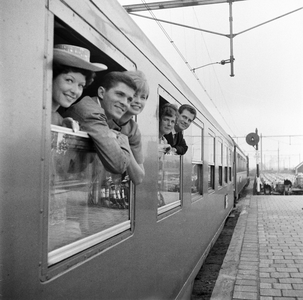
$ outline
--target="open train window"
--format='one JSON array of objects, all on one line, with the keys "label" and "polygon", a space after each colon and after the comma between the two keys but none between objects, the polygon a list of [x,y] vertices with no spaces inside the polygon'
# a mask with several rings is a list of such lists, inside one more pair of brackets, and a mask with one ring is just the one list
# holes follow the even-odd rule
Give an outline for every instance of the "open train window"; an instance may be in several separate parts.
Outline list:
[{"label": "open train window", "polygon": [[169,103],[174,105],[178,110],[178,105],[174,98],[170,95],[163,89],[160,87],[158,88],[159,98],[159,137],[158,170],[158,190],[157,195],[158,211],[158,215],[160,215],[170,211],[173,209],[181,206],[182,184],[182,156],[169,152],[162,151],[164,146],[168,144],[167,137],[161,133],[161,127],[169,127],[168,122],[172,128],[175,124],[169,122],[177,121],[168,115],[164,118],[160,119],[160,114],[164,105]]},{"label": "open train window", "polygon": [[195,123],[193,123],[192,126],[192,148],[191,146],[192,152],[192,164],[191,185],[191,189],[192,201],[196,201],[196,200],[200,199],[200,195],[203,195],[203,143],[202,145],[203,139],[203,128],[202,128]]},{"label": "open train window", "polygon": [[[98,158],[92,141],[85,131],[75,133],[70,129],[61,126],[51,125],[50,141],[51,145],[49,161],[49,166],[45,169],[49,170],[49,183],[47,200],[44,204],[44,210],[45,214],[44,223],[46,241],[43,242],[43,249],[42,280],[46,280],[60,272],[86,258],[98,253],[103,249],[131,235],[134,227],[134,188],[128,177],[108,172]],[[49,48],[56,44],[71,44],[89,49],[91,54],[90,61],[102,63],[108,66],[108,71],[118,71],[135,69],[135,64],[126,57],[98,32],[81,18],[65,7],[63,3],[59,2],[53,8],[63,19],[54,16],[52,20],[54,29],[53,38],[49,38]],[[96,91],[98,82],[105,72],[101,72],[95,79],[94,84],[82,94],[92,96]]]}]

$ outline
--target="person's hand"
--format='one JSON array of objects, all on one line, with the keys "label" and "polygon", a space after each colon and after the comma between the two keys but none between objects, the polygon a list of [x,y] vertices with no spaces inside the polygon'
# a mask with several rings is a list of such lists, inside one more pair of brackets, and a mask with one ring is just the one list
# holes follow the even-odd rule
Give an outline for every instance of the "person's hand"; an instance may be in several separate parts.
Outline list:
[{"label": "person's hand", "polygon": [[168,154],[175,155],[177,155],[177,149],[173,147],[172,146]]},{"label": "person's hand", "polygon": [[64,117],[62,124],[64,127],[71,128],[74,132],[78,132],[80,129],[80,127],[79,122],[69,117],[65,118]]},{"label": "person's hand", "polygon": [[159,144],[158,147],[158,151],[165,154],[169,152],[172,147],[170,146],[172,145],[166,144]]}]

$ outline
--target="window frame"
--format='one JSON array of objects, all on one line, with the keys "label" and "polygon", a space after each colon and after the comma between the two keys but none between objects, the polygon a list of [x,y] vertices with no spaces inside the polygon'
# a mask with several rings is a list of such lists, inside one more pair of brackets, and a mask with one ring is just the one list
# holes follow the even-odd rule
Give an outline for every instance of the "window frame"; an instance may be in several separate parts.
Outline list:
[{"label": "window frame", "polygon": [[216,146],[217,146],[216,151],[217,154],[216,159],[218,170],[218,188],[222,188],[223,186],[223,141],[221,137],[217,137],[217,141]]},{"label": "window frame", "polygon": [[[100,252],[101,250],[106,248],[108,244],[112,245],[122,240],[120,238],[126,238],[133,234],[135,221],[134,206],[134,200],[135,196],[134,189],[134,185],[130,183],[129,197],[128,220],[109,227],[96,233],[80,239],[80,240],[72,242],[49,252],[48,249],[48,234],[49,226],[48,222],[50,197],[44,203],[44,226],[43,230],[45,239],[43,243],[42,281],[48,280],[52,276],[65,269],[66,264],[70,265],[86,259],[91,256]],[[61,127],[62,126],[51,125],[51,131],[65,135],[79,137],[83,139],[87,139],[89,143],[91,143],[90,139],[86,132],[80,131],[76,133],[72,131],[72,129]]]},{"label": "window frame", "polygon": [[228,151],[229,149],[227,145],[225,144],[222,146],[224,147],[223,154],[223,158],[224,174],[223,173],[224,178],[223,179],[224,185],[227,185],[228,183],[228,169],[229,159],[228,161],[229,156],[227,155],[229,155]]},{"label": "window frame", "polygon": [[123,69],[136,70],[136,64],[132,61],[111,43],[103,37],[101,32],[94,28],[88,23],[77,15],[73,10],[60,1],[50,1],[48,11],[46,7],[48,25],[47,30],[48,39],[46,45],[46,54],[44,74],[46,91],[44,95],[44,102],[45,114],[44,118],[45,126],[45,144],[43,148],[44,153],[43,174],[44,172],[43,180],[44,184],[43,197],[41,197],[41,219],[42,229],[41,250],[40,278],[42,282],[47,281],[77,264],[88,259],[90,257],[96,255],[101,251],[113,245],[118,243],[132,235],[134,231],[134,204],[135,190],[132,184],[130,186],[130,201],[132,201],[129,217],[130,222],[126,222],[115,228],[111,228],[108,232],[102,232],[96,239],[92,238],[89,242],[89,246],[85,247],[81,241],[76,244],[77,251],[71,250],[70,247],[56,251],[49,255],[48,250],[48,225],[50,182],[50,174],[51,130],[50,117],[52,93],[52,70],[48,67],[52,62],[52,55],[56,31],[55,26],[56,22],[65,24],[67,28],[74,32],[75,36],[68,37],[67,40],[77,39],[87,46],[87,48],[93,47],[94,52],[100,53],[110,59],[113,64]]},{"label": "window frame", "polygon": [[[173,157],[177,157],[178,156],[179,160],[179,195],[178,200],[172,202],[164,205],[164,206],[157,207],[157,216],[158,220],[160,220],[172,214],[176,211],[182,208],[183,204],[183,159],[182,155],[177,155],[173,155]],[[170,103],[175,105],[179,108],[179,102],[168,92],[160,85],[159,84],[157,91],[159,107],[158,112],[158,122],[159,120],[160,106],[165,104],[166,103]],[[161,195],[162,190],[159,190],[159,185],[157,188],[157,197],[160,197],[159,192]],[[160,166],[158,161],[158,172],[162,171],[159,166]],[[156,132],[159,132],[159,128],[158,126],[158,131]],[[158,204],[158,199],[157,202]]]},{"label": "window frame", "polygon": [[[201,124],[197,122],[199,120],[195,120],[192,124],[192,138],[193,136],[192,143],[192,152],[194,149],[194,140],[195,134],[193,128],[197,128],[200,129],[200,136],[199,134],[200,140],[200,153],[201,154],[196,157],[192,154],[192,171],[195,165],[197,168],[197,173],[196,171],[198,183],[197,193],[191,193],[191,201],[194,202],[198,200],[202,197],[203,197],[204,191],[204,139],[204,125],[202,122]],[[193,172],[192,175],[193,177]]]},{"label": "window frame", "polygon": [[216,177],[215,175],[216,155],[216,136],[214,132],[210,130],[208,132],[207,138],[209,138],[208,145],[208,192],[210,193],[214,192],[216,187],[215,182]]}]

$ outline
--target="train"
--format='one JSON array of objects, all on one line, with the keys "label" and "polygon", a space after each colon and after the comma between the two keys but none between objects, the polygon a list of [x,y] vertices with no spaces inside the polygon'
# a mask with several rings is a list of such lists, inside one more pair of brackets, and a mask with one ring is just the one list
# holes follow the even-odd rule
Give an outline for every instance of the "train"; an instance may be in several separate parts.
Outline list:
[{"label": "train", "polygon": [[[0,294],[2,299],[133,299],[190,299],[194,279],[222,229],[240,194],[248,182],[248,159],[239,147],[203,104],[203,93],[196,95],[168,63],[118,2],[114,0],[3,0],[1,4],[1,50],[0,55],[1,83],[0,87],[2,124],[0,129],[1,137],[1,225],[0,229],[1,255],[0,260],[1,269]],[[146,74],[151,90],[145,109],[136,119],[142,134],[145,174],[143,182],[136,186],[107,171],[98,158],[90,138],[87,133],[51,124],[52,78],[53,49],[55,44],[70,44],[90,49],[91,61],[103,63],[108,67],[108,71],[141,70]],[[158,149],[159,105],[168,102],[176,105],[189,104],[196,108],[198,115],[190,127],[184,132],[189,151],[184,155],[167,155],[159,170]],[[166,204],[159,207],[157,200],[160,189]],[[160,184],[158,172],[162,172]]]}]

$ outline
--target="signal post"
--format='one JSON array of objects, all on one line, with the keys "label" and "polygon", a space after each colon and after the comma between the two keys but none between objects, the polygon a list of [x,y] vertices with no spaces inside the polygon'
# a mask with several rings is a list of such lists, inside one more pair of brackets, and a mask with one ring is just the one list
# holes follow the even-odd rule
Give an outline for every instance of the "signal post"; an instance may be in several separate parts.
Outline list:
[{"label": "signal post", "polygon": [[258,148],[259,139],[258,132],[257,128],[256,127],[255,133],[249,133],[246,137],[246,141],[249,145],[253,146],[256,150],[256,155],[255,153],[256,161],[256,177],[254,183],[253,190],[253,194],[256,195],[256,194],[259,195],[260,194],[261,186],[260,174],[259,167],[260,156]]}]

